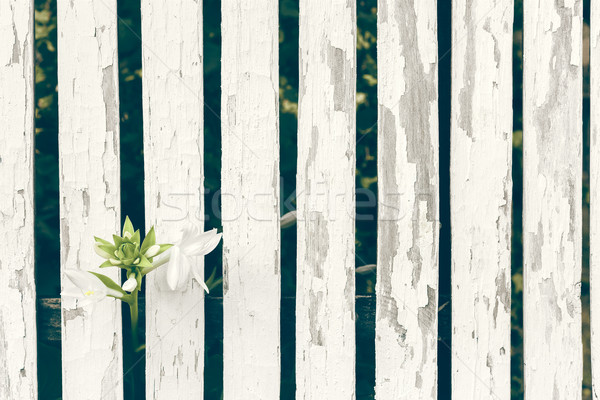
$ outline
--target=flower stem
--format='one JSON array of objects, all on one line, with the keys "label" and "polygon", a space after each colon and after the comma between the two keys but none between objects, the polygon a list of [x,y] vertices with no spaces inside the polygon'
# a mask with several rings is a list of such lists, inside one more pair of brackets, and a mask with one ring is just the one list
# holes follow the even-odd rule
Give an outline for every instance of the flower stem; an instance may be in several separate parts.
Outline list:
[{"label": "flower stem", "polygon": [[131,294],[133,300],[129,303],[131,320],[131,327],[132,341],[134,352],[138,352],[139,350],[138,336],[137,332],[138,318],[138,289],[136,288]]}]

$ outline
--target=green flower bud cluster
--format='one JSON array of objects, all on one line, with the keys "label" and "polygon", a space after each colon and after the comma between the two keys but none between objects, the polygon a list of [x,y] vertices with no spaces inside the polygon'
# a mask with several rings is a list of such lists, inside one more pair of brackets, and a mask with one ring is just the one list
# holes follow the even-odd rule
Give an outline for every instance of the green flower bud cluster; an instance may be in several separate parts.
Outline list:
[{"label": "green flower bud cluster", "polygon": [[113,243],[95,236],[95,241],[94,248],[97,254],[106,259],[100,266],[100,268],[111,267],[119,267],[128,270],[128,275],[135,270],[139,270],[144,276],[144,269],[153,267],[152,262],[154,257],[158,256],[172,246],[171,244],[156,244],[155,232],[153,226],[150,230],[143,241],[141,243],[139,230],[134,231],[132,223],[127,216],[121,236],[113,235]]}]

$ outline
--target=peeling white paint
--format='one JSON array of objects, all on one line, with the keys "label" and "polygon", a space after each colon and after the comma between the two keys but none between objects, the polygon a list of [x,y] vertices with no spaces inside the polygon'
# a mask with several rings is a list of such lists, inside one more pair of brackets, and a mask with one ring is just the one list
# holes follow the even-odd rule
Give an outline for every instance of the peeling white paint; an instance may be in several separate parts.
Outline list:
[{"label": "peeling white paint", "polygon": [[600,260],[600,214],[598,208],[600,204],[600,1],[591,2],[590,48],[590,148],[590,301],[591,357],[593,400],[600,399],[600,287]]},{"label": "peeling white paint", "polygon": [[300,61],[297,194],[298,198],[298,226],[296,334],[296,399],[355,399],[355,323],[354,300],[355,248],[354,225],[355,203],[355,155],[356,29],[356,0],[300,0]]},{"label": "peeling white paint", "polygon": [[222,140],[222,199],[224,283],[223,307],[224,311],[224,399],[274,400],[280,397],[280,255],[279,196],[279,145],[278,4],[277,0],[223,0],[222,5],[222,92],[221,96]]},{"label": "peeling white paint", "polygon": [[[582,1],[578,0],[562,5],[552,0],[525,0],[524,5],[524,219],[523,233],[524,251],[524,335],[525,399],[581,399],[582,369],[581,304],[580,298],[582,235],[581,195],[582,187]],[[552,19],[552,30],[546,27]]]},{"label": "peeling white paint", "polygon": [[[203,105],[202,14],[202,1],[180,0],[143,0],[141,4],[142,27],[145,197],[146,213],[146,228],[155,225],[157,238],[169,242],[176,241],[186,222],[190,221],[202,228],[204,219],[203,194]],[[158,287],[162,270],[147,275],[146,298],[146,395],[148,399],[182,399],[203,398],[204,347],[204,292],[197,282],[191,280],[185,292],[169,292]],[[203,258],[199,257],[195,262],[203,264]]]},{"label": "peeling white paint", "polygon": [[451,162],[452,301],[452,399],[487,399],[510,400],[511,243],[512,178],[512,68],[513,0],[461,0],[453,2]]},{"label": "peeling white paint", "polygon": [[[61,267],[63,288],[71,283],[63,276],[66,269],[98,270],[102,261],[93,250],[93,236],[109,237],[120,229],[120,190],[117,31],[116,1],[95,0],[86,2],[59,0],[57,17],[58,31],[59,150],[61,241]],[[65,298],[62,302],[62,328],[63,399],[123,399],[122,368],[121,307],[120,301],[108,299],[90,308],[75,310],[75,299]],[[120,269],[101,270],[115,280],[120,280]]]},{"label": "peeling white paint", "polygon": [[0,88],[0,174],[2,181],[0,188],[0,275],[0,399],[37,399],[37,373],[36,314],[34,268],[34,206],[33,202],[34,100],[33,16],[34,10],[33,1],[8,0],[0,2]]},{"label": "peeling white paint", "polygon": [[438,113],[437,34],[436,5],[434,0],[420,0],[408,1],[380,0],[378,6],[378,95],[379,103],[378,176],[379,199],[376,338],[376,396],[378,400],[413,399],[437,399],[437,337],[439,196],[438,191]]}]

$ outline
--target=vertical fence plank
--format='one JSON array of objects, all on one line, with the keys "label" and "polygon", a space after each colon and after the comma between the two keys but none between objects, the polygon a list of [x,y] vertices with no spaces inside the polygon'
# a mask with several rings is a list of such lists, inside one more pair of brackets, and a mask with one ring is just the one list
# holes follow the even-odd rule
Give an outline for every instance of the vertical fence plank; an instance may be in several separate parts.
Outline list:
[{"label": "vertical fence plank", "polygon": [[0,2],[0,92],[0,174],[2,181],[0,188],[0,258],[0,398],[22,398],[37,399],[36,334],[34,266],[33,169],[34,107],[33,1],[11,0]]},{"label": "vertical fence plank", "polygon": [[223,0],[222,5],[222,144],[222,214],[224,238],[224,356],[224,399],[279,399],[280,377],[280,282],[279,173],[279,136],[278,115],[279,99],[278,62],[278,0]]},{"label": "vertical fence plank", "polygon": [[590,47],[590,124],[591,128],[590,137],[590,294],[591,358],[593,399],[600,398],[600,287],[600,230],[600,214],[599,210],[600,204],[600,2],[594,0],[591,4]]},{"label": "vertical fence plank", "polygon": [[380,400],[406,398],[437,399],[437,311],[438,289],[438,148],[437,37],[436,4],[434,0],[419,0],[398,2],[393,0],[380,0],[378,8],[378,75],[379,125],[378,156],[379,198],[376,340],[376,396]]},{"label": "vertical fence plank", "polygon": [[[203,91],[202,34],[202,1],[184,0],[142,0],[144,144],[146,226],[156,225],[156,236],[164,241],[173,242],[179,239],[179,231],[190,221],[202,228],[204,219],[203,197]],[[171,292],[160,286],[163,269],[148,275],[146,294],[146,397],[150,399],[203,398],[204,347],[204,292],[197,282],[191,280],[184,292]],[[195,262],[203,264],[203,258],[198,258]]]},{"label": "vertical fence plank", "polygon": [[524,217],[523,237],[524,245],[524,333],[525,399],[549,398],[580,399],[582,394],[582,350],[580,285],[581,279],[582,225],[581,203],[582,179],[582,1],[576,0],[559,4],[552,0],[525,0],[524,5]]},{"label": "vertical fence plank", "polygon": [[510,382],[511,250],[512,162],[512,34],[514,5],[512,0],[478,1],[459,0],[453,3],[453,16],[451,159],[452,298],[452,377],[453,399],[478,399],[483,398],[510,399]]},{"label": "vertical fence plank", "polygon": [[355,200],[355,159],[356,17],[355,0],[300,0],[300,60],[297,191],[298,221],[298,253],[296,327],[296,373],[297,399],[355,399],[355,338],[354,285],[355,253],[354,230]]},{"label": "vertical fence plank", "polygon": [[[93,251],[93,236],[108,237],[120,229],[120,192],[117,33],[116,1],[95,0],[82,2],[58,0],[58,46],[60,217],[61,223],[61,266],[63,287],[72,284],[64,277],[64,271],[70,269],[99,270],[97,266],[103,261]],[[63,399],[97,398],[118,399],[123,398],[122,371],[121,305],[119,301],[107,299],[91,308],[75,309],[75,299],[65,298],[62,302],[62,331]],[[118,281],[121,271],[115,268],[101,271]]]}]

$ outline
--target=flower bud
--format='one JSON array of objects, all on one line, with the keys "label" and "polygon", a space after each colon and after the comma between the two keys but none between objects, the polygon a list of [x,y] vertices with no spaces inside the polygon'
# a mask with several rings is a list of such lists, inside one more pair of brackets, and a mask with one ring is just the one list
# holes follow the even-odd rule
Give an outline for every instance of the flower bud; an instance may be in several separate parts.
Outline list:
[{"label": "flower bud", "polygon": [[287,213],[281,217],[280,221],[280,225],[281,229],[285,229],[294,226],[296,223],[297,216],[295,215],[297,214],[295,210]]},{"label": "flower bud", "polygon": [[135,276],[132,275],[122,286],[122,289],[128,292],[131,292],[137,288],[137,281],[135,277]]},{"label": "flower bud", "polygon": [[153,257],[159,252],[160,248],[160,246],[155,244],[156,245],[154,245],[150,247],[146,251],[144,255],[147,257]]},{"label": "flower bud", "polygon": [[109,253],[100,248],[100,246],[103,244],[101,243],[95,242],[94,245],[94,251],[101,257],[105,259],[108,259],[112,257],[113,256]]}]

